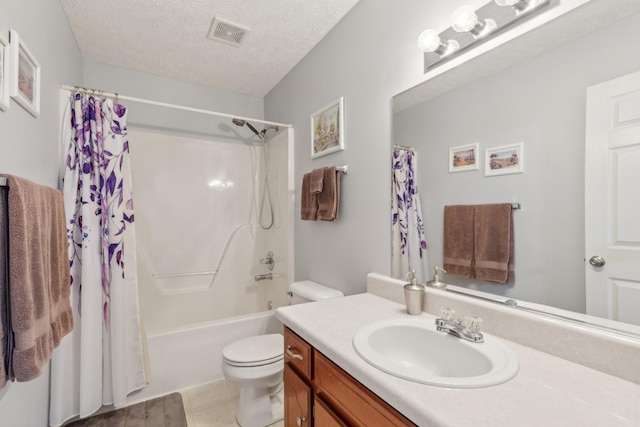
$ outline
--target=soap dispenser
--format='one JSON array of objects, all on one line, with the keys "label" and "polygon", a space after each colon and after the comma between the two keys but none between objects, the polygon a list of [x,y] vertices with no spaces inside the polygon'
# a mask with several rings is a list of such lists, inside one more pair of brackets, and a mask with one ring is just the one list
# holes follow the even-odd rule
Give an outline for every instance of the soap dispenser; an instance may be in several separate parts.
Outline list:
[{"label": "soap dispenser", "polygon": [[410,283],[409,283],[404,286],[404,290],[406,306],[407,313],[411,315],[420,315],[422,312],[422,299],[424,292],[424,286],[417,284],[417,280],[415,274],[415,270],[411,269],[407,275],[409,278]]},{"label": "soap dispenser", "polygon": [[442,289],[446,289],[447,284],[444,282],[440,280],[439,270],[443,272],[441,273],[447,273],[445,272],[447,271],[442,268],[436,266],[434,268],[435,273],[433,279],[425,284],[430,287]]}]

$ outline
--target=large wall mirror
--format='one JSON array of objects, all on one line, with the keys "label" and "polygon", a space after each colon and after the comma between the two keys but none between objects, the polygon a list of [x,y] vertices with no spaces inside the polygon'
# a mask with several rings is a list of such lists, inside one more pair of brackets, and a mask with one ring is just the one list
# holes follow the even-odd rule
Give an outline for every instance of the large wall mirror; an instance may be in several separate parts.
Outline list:
[{"label": "large wall mirror", "polygon": [[[441,266],[443,261],[443,209],[445,205],[519,202],[522,208],[514,212],[516,281],[511,284],[495,284],[445,275],[446,282],[479,291],[578,313],[587,313],[640,326],[640,281],[627,283],[631,293],[616,296],[628,304],[635,299],[639,304],[621,313],[607,306],[601,314],[588,311],[585,279],[590,267],[585,249],[585,191],[585,174],[591,170],[585,166],[587,87],[640,71],[640,1],[623,1],[593,0],[555,20],[394,97],[393,132],[392,144],[414,147],[417,157],[417,184],[422,203],[430,267]],[[521,143],[524,148],[524,173],[485,177],[485,149]],[[449,172],[449,148],[470,144],[479,144],[479,169],[454,173]],[[640,109],[640,101],[631,101],[636,111]],[[633,244],[631,248],[640,252],[640,245]],[[568,34],[582,34],[569,40]]]}]

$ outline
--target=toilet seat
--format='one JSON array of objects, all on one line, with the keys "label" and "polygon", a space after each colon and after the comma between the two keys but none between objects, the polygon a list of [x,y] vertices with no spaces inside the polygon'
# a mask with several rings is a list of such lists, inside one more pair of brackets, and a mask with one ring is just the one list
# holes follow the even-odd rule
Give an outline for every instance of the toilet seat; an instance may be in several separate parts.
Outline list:
[{"label": "toilet seat", "polygon": [[265,335],[248,337],[234,342],[224,347],[223,352],[223,359],[225,363],[232,366],[245,367],[250,367],[261,366],[275,363],[283,359],[283,353],[284,339],[281,334],[269,334]]}]

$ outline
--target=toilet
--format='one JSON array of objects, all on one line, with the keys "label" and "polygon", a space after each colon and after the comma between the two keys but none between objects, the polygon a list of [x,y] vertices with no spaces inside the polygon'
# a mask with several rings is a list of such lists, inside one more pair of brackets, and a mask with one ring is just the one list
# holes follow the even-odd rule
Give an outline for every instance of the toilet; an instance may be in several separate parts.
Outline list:
[{"label": "toilet", "polygon": [[[243,427],[264,427],[284,418],[284,385],[283,381],[284,361],[284,340],[282,335],[278,333],[243,338],[224,347],[223,354],[222,371],[227,380],[241,387],[236,416],[238,423]],[[341,291],[308,280],[292,283],[289,288],[290,304],[297,304],[344,296]]]}]

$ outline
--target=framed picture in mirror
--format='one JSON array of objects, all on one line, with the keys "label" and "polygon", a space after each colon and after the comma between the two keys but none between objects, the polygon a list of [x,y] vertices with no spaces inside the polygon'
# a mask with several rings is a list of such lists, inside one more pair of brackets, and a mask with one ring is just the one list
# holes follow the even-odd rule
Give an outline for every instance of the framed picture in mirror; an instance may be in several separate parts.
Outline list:
[{"label": "framed picture in mirror", "polygon": [[479,144],[477,143],[454,147],[449,147],[449,173],[477,170],[479,169],[479,159],[478,155],[479,149]]},{"label": "framed picture in mirror", "polygon": [[517,143],[519,144],[508,145],[491,148],[485,150],[485,176],[491,176],[511,174],[523,173],[524,169],[523,147],[524,143]]}]

